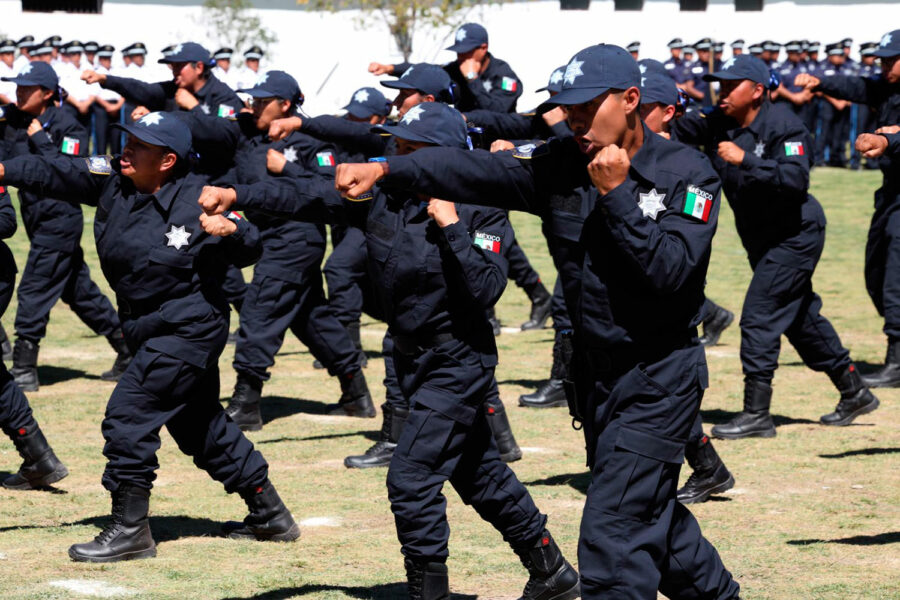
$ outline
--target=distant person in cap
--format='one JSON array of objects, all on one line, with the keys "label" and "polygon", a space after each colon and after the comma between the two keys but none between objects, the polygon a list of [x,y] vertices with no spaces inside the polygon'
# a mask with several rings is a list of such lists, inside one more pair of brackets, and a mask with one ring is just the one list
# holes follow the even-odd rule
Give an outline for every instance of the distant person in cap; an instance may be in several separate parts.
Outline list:
[{"label": "distant person in cap", "polygon": [[674,38],[668,42],[667,46],[670,52],[670,57],[663,64],[665,71],[677,84],[682,85],[690,78],[690,71],[683,57],[683,51],[686,45],[681,38]]},{"label": "distant person in cap", "polygon": [[[109,152],[116,154],[119,147],[118,140],[121,136],[111,131],[111,125],[119,121],[124,99],[121,95],[111,90],[105,89],[94,83],[97,89],[93,108],[94,120],[94,152],[98,154],[105,154]],[[103,74],[110,74],[112,69],[112,61],[115,51],[115,47],[106,43],[98,48],[96,62],[94,70]]]},{"label": "distant person in cap", "polygon": [[804,123],[808,122],[807,112],[810,110],[813,94],[804,87],[795,85],[795,79],[798,74],[808,72],[807,66],[802,59],[802,43],[798,40],[793,40],[786,43],[784,47],[788,57],[777,69],[779,74],[780,82],[777,88],[772,94],[773,100],[786,104]]},{"label": "distant person in cap", "polygon": [[213,53],[213,59],[215,62],[215,67],[212,68],[212,74],[233,89],[237,89],[237,70],[231,68],[231,61],[233,53],[232,48],[224,47],[217,50]]},{"label": "distant person in cap", "polygon": [[19,53],[15,60],[15,70],[17,73],[20,69],[33,60],[31,53],[32,49],[37,45],[34,36],[30,35],[26,35],[16,41],[16,47]]},{"label": "distant person in cap", "polygon": [[[0,78],[7,77],[14,77],[16,73],[15,62],[16,42],[10,39],[0,40]],[[15,96],[15,84],[8,82],[0,83],[0,105],[14,102]]]},{"label": "distant person in cap", "polygon": [[745,45],[745,41],[739,38],[735,40],[731,43],[732,55],[734,57],[740,56],[743,53]]},{"label": "distant person in cap", "polygon": [[[817,164],[843,168],[847,167],[847,151],[846,146],[849,140],[847,136],[851,102],[823,93],[820,107],[821,123],[821,135],[816,138],[816,148],[815,157]],[[820,78],[826,78],[836,76],[853,76],[854,69],[847,64],[842,42],[836,42],[826,45],[825,49],[827,57],[813,76]]]},{"label": "distant person in cap", "polygon": [[626,49],[632,56],[635,60],[639,60],[639,54],[641,45],[640,41],[634,41],[627,45]]},{"label": "distant person in cap", "polygon": [[50,64],[54,61],[54,54],[56,51],[51,41],[45,40],[31,49],[30,54],[33,60]]},{"label": "distant person in cap", "polygon": [[[860,45],[860,61],[857,67],[856,75],[865,79],[878,79],[881,75],[881,69],[877,63],[875,53],[879,46],[879,42],[865,42]],[[857,135],[874,132],[877,127],[877,116],[867,104],[857,103],[855,129]],[[851,145],[851,169],[859,169],[862,165],[861,154],[856,150],[855,145]],[[866,159],[865,164],[866,169],[878,169],[878,160],[870,160]]]},{"label": "distant person in cap", "polygon": [[715,70],[722,63],[718,63],[712,58],[713,46],[712,38],[704,38],[692,45],[697,51],[697,59],[690,68],[690,78],[680,86],[688,96],[706,108],[713,107],[710,84],[702,77]]},{"label": "distant person in cap", "polygon": [[244,66],[235,73],[235,78],[234,82],[238,88],[248,88],[254,85],[260,73],[260,61],[265,55],[263,49],[257,45],[253,45],[243,53]]},{"label": "distant person in cap", "polygon": [[95,67],[96,65],[96,54],[99,50],[99,46],[98,42],[93,41],[89,41],[84,43],[84,56],[88,66]]}]

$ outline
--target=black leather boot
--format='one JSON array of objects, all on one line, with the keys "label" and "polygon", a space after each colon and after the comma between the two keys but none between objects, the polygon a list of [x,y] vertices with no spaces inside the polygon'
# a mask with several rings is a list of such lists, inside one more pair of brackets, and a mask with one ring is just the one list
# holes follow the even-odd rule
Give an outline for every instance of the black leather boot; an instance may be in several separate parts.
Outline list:
[{"label": "black leather boot", "polygon": [[568,406],[563,381],[565,374],[562,357],[562,334],[557,332],[553,349],[553,361],[549,380],[532,393],[519,395],[519,405],[525,407],[539,408],[562,407]]},{"label": "black leather boot", "polygon": [[342,395],[337,405],[329,405],[329,415],[343,415],[362,418],[375,418],[376,412],[363,372],[359,370],[349,375],[344,375],[339,377],[342,390]]},{"label": "black leather boot", "polygon": [[700,338],[700,343],[705,346],[712,346],[716,345],[722,333],[731,325],[734,320],[735,314],[720,306],[715,305],[715,309],[703,322],[703,334]]},{"label": "black leather boot", "polygon": [[133,358],[131,353],[125,341],[123,333],[121,329],[117,329],[107,337],[108,342],[117,354],[117,356],[111,369],[101,374],[101,379],[105,381],[117,381],[125,371]]},{"label": "black leather boot", "polygon": [[17,338],[13,351],[13,365],[10,371],[14,378],[15,382],[23,392],[34,392],[39,390],[39,383],[36,365],[39,349],[39,343],[22,338]]},{"label": "black leather boot", "polygon": [[529,292],[529,297],[532,303],[531,311],[529,320],[521,325],[521,330],[543,329],[551,314],[552,296],[541,282],[538,282],[534,289]]},{"label": "black leather boot", "polygon": [[876,372],[866,375],[862,377],[863,382],[866,386],[875,388],[884,387],[900,387],[900,340],[889,339],[884,366]]},{"label": "black leather boot", "polygon": [[448,571],[445,562],[422,560],[416,560],[409,558],[405,558],[404,563],[407,575],[408,591],[408,600],[449,600],[450,596],[449,587]]},{"label": "black leather boot", "polygon": [[2,482],[4,488],[16,490],[26,490],[46,487],[62,479],[68,475],[68,471],[65,466],[56,456],[39,427],[35,425],[31,430],[20,429],[13,434],[11,438],[19,454],[24,460],[17,473],[10,476]]},{"label": "black leather boot", "polygon": [[344,465],[348,468],[364,468],[385,467],[389,465],[404,425],[409,414],[409,409],[400,407],[393,407],[385,402],[382,406],[383,423],[379,440],[362,455],[349,456],[344,459]]},{"label": "black leather boot", "polygon": [[73,561],[84,562],[114,562],[152,557],[156,556],[156,546],[150,530],[148,517],[150,490],[130,485],[122,485],[112,495],[112,519],[92,542],[72,545],[69,549],[69,556]]},{"label": "black leather boot", "polygon": [[2,360],[7,361],[12,360],[13,352],[12,345],[8,337],[7,333],[0,323],[0,352],[2,352]]},{"label": "black leather boot", "polygon": [[485,402],[485,414],[490,428],[499,451],[501,460],[506,463],[518,461],[522,458],[522,452],[517,443],[513,434],[504,406],[498,397]]},{"label": "black leather boot", "polygon": [[878,408],[880,402],[870,391],[859,374],[853,363],[846,368],[836,373],[830,374],[831,378],[841,395],[840,400],[834,412],[821,416],[820,421],[823,425],[837,426],[845,426],[851,424],[856,417],[872,412]]},{"label": "black leather boot", "polygon": [[776,436],[776,429],[769,411],[772,394],[772,387],[766,382],[757,379],[745,378],[744,403],[744,410],[730,421],[724,424],[714,426],[711,431],[714,437],[726,439],[739,439],[749,437],[757,437],[770,438]]},{"label": "black leather boot", "polygon": [[242,431],[258,431],[262,429],[263,425],[260,408],[262,382],[255,377],[239,372],[233,393],[225,410],[226,414],[239,426]]},{"label": "black leather boot", "polygon": [[677,492],[677,499],[684,504],[698,503],[705,502],[711,495],[722,493],[734,487],[734,479],[715,450],[709,438],[704,435],[698,443],[689,443],[686,448],[685,453],[688,465],[694,470],[684,485]]},{"label": "black leather boot", "polygon": [[565,559],[549,532],[545,530],[539,539],[532,546],[513,548],[530,575],[523,592],[520,600],[570,600],[580,596],[580,586],[578,573]]},{"label": "black leather boot", "polygon": [[254,539],[262,541],[270,541],[287,542],[297,540],[300,536],[300,529],[291,514],[282,501],[270,481],[266,480],[263,485],[240,493],[250,511],[242,522],[226,522],[222,529],[227,537],[235,539]]}]

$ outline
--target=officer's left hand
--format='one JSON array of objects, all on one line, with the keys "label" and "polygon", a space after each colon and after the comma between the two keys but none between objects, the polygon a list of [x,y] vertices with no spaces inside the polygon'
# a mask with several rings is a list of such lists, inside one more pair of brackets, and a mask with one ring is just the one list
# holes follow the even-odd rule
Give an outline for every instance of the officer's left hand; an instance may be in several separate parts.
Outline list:
[{"label": "officer's left hand", "polygon": [[381,162],[371,163],[344,163],[337,165],[335,175],[335,188],[344,196],[351,199],[359,198],[363,194],[370,191],[377,181],[381,179],[387,172],[387,163]]},{"label": "officer's left hand", "polygon": [[900,132],[900,126],[896,125],[890,126],[884,126],[877,129],[875,131],[876,134],[895,134]]},{"label": "officer's left hand", "polygon": [[879,157],[884,153],[888,146],[888,139],[882,135],[865,133],[858,136],[855,143],[855,147],[865,158],[875,158]]},{"label": "officer's left hand", "polygon": [[282,173],[287,162],[287,160],[284,154],[274,149],[270,148],[267,152],[267,167],[268,171],[274,174],[280,174]]},{"label": "officer's left hand", "polygon": [[462,74],[466,79],[470,79],[470,74],[476,74],[472,79],[477,78],[480,73],[481,67],[481,63],[473,58],[469,58],[461,61],[459,68]]},{"label": "officer's left hand", "polygon": [[552,110],[545,112],[542,116],[543,120],[549,127],[553,127],[555,125],[566,120],[567,116],[566,109],[562,106],[558,106]]},{"label": "officer's left hand", "polygon": [[223,188],[211,186],[204,186],[198,201],[205,214],[212,215],[218,215],[223,213],[232,207],[236,201],[236,191],[232,188]]},{"label": "officer's left hand", "polygon": [[26,132],[28,136],[32,136],[37,133],[43,130],[42,125],[39,120],[35,118],[36,119],[32,119],[27,128]]},{"label": "officer's left hand", "polygon": [[201,225],[205,232],[211,235],[219,237],[226,237],[234,233],[237,229],[237,224],[222,215],[209,215],[203,212],[199,218]]},{"label": "officer's left hand", "polygon": [[588,165],[588,173],[593,184],[598,190],[601,195],[606,195],[625,181],[630,167],[630,160],[626,150],[612,144],[601,149],[594,157]]},{"label": "officer's left hand", "polygon": [[184,88],[177,88],[175,95],[175,100],[177,105],[184,110],[190,110],[199,105],[199,101],[197,99],[191,92]]},{"label": "officer's left hand", "polygon": [[432,198],[429,202],[427,210],[428,215],[442,228],[458,222],[459,218],[456,211],[454,203],[443,200]]},{"label": "officer's left hand", "polygon": [[720,142],[718,148],[718,155],[729,164],[736,165],[740,165],[744,159],[745,153],[739,146],[732,142]]},{"label": "officer's left hand", "polygon": [[512,142],[505,140],[498,140],[493,141],[490,147],[490,152],[498,152],[512,150],[516,147]]},{"label": "officer's left hand", "polygon": [[137,106],[132,110],[131,117],[132,121],[137,121],[141,118],[146,115],[150,112],[148,108],[144,106]]}]

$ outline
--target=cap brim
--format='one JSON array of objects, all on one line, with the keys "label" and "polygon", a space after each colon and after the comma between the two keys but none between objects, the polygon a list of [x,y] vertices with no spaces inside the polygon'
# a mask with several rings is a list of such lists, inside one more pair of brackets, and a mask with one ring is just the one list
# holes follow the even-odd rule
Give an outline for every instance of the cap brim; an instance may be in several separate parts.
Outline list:
[{"label": "cap brim", "polygon": [[0,78],[0,80],[16,84],[18,86],[42,86],[42,84],[22,77],[17,76],[15,77],[4,77]]},{"label": "cap brim", "polygon": [[375,133],[392,135],[395,137],[410,141],[433,144],[436,142],[416,133],[402,125],[381,125],[371,128],[371,131]]},{"label": "cap brim", "polygon": [[574,88],[564,89],[554,96],[546,100],[545,103],[559,105],[575,105],[587,102],[605,93],[612,88],[608,87],[600,87],[596,88]]},{"label": "cap brim", "polygon": [[139,128],[132,124],[114,123],[110,127],[124,131],[142,141],[152,145],[161,147],[168,148],[174,152],[178,153],[166,143],[152,133],[152,131],[148,128]]},{"label": "cap brim", "polygon": [[242,88],[235,91],[238,93],[243,93],[248,95],[254,98],[272,98],[279,97],[278,95],[272,92],[261,87],[256,86],[251,88]]},{"label": "cap brim", "polygon": [[395,80],[381,81],[379,83],[381,86],[393,89],[418,89],[417,87],[399,79]]},{"label": "cap brim", "polygon": [[481,43],[467,42],[461,42],[453,44],[452,46],[446,48],[446,50],[457,53],[463,53],[468,52],[482,45]]},{"label": "cap brim", "polygon": [[879,48],[872,53],[872,55],[882,58],[889,58],[894,57],[900,55],[900,50],[894,49],[883,48]]},{"label": "cap brim", "polygon": [[367,119],[375,114],[373,111],[367,108],[363,105],[356,103],[351,103],[343,107],[348,113],[357,118],[363,119]]},{"label": "cap brim", "polygon": [[715,81],[730,80],[734,80],[749,79],[749,78],[735,74],[730,73],[725,71],[721,71],[708,74],[704,74],[701,79],[708,82]]}]

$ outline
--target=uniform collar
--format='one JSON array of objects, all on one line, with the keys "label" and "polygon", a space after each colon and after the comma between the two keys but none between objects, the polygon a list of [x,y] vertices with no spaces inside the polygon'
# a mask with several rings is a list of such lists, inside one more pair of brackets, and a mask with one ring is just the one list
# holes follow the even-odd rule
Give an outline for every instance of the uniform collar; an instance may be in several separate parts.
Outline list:
[{"label": "uniform collar", "polygon": [[747,128],[755,134],[757,138],[761,137],[763,125],[764,121],[769,110],[769,101],[764,101],[758,113],[753,121]]},{"label": "uniform collar", "polygon": [[47,107],[43,113],[37,117],[42,126],[45,126],[52,122],[55,118],[57,110],[58,110],[56,106],[52,105]]},{"label": "uniform collar", "polygon": [[641,121],[644,137],[643,144],[631,160],[631,168],[635,170],[641,178],[651,183],[655,181],[655,167],[657,160],[659,145],[662,138],[656,135]]},{"label": "uniform collar", "polygon": [[184,182],[185,178],[183,177],[176,177],[176,178],[165,183],[156,193],[151,195],[156,199],[159,206],[167,213],[169,213],[172,205],[180,190]]}]

